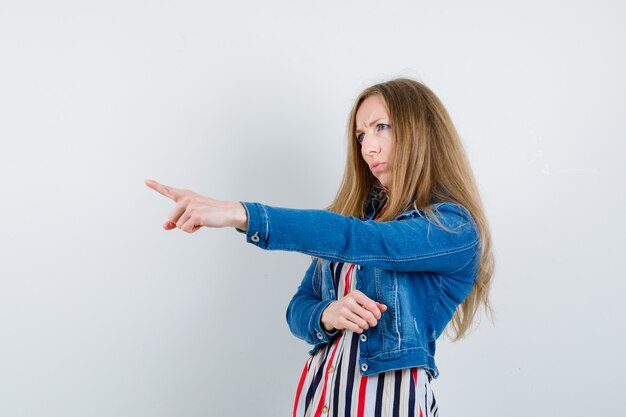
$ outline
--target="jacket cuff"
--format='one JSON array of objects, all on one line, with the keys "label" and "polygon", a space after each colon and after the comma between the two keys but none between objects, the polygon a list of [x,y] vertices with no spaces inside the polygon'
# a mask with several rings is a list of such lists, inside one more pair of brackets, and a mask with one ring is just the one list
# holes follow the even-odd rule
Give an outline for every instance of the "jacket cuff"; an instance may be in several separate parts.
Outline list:
[{"label": "jacket cuff", "polygon": [[246,241],[262,248],[266,248],[269,234],[268,216],[262,204],[255,202],[240,202],[245,207],[248,217],[248,221],[247,232],[237,228],[238,231],[242,233],[246,233]]},{"label": "jacket cuff", "polygon": [[331,337],[338,333],[338,329],[335,329],[331,332],[326,331],[323,327],[321,323],[321,317],[323,312],[327,306],[335,300],[330,299],[322,301],[316,305],[311,315],[308,326],[309,330],[309,335],[312,340],[316,343],[324,343],[328,342]]}]

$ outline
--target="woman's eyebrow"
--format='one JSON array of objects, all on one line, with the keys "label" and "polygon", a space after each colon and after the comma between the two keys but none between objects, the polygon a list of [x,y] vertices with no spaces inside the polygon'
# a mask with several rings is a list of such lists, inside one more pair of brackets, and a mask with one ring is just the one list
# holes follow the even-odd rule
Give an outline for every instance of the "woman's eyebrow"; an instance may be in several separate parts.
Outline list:
[{"label": "woman's eyebrow", "polygon": [[[386,117],[382,117],[370,123],[367,127],[369,127],[373,125],[382,120],[386,119]],[[362,130],[357,128],[355,132],[355,133],[359,133],[363,131]]]}]

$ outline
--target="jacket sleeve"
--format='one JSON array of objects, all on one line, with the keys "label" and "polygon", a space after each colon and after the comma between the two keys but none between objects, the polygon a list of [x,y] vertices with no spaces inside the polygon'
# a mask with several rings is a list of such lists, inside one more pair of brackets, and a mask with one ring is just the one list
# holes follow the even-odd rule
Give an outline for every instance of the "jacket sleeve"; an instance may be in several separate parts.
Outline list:
[{"label": "jacket sleeve", "polygon": [[334,300],[330,299],[326,300],[322,300],[318,290],[314,289],[315,275],[322,271],[315,271],[317,261],[314,259],[305,273],[301,283],[289,304],[286,311],[286,319],[292,334],[299,338],[304,340],[310,344],[314,345],[328,342],[330,337],[334,336],[338,331],[327,332],[323,327],[321,323],[321,315],[325,308]]},{"label": "jacket sleeve", "polygon": [[479,241],[476,225],[466,209],[455,203],[435,203],[438,218],[448,231],[443,229],[419,211],[396,221],[378,222],[371,220],[362,220],[352,216],[344,216],[330,211],[314,209],[297,209],[274,207],[255,202],[242,202],[248,213],[248,225],[246,233],[246,241],[266,250],[295,251],[336,262],[346,262],[398,271],[432,271],[446,274],[458,271],[469,263],[478,251]]}]

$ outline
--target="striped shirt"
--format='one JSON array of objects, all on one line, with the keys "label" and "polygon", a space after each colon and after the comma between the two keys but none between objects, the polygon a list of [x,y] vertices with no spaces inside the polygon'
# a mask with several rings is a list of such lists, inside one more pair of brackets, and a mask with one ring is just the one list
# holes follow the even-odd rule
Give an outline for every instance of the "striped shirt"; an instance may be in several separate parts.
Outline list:
[{"label": "striped shirt", "polygon": [[[364,336],[348,330],[341,330],[337,336],[307,359],[299,381],[294,402],[293,417],[353,417],[437,417],[438,407],[430,386],[431,376],[422,368],[410,368],[390,371],[368,376],[361,376],[358,368],[359,338]],[[355,288],[356,277],[354,264],[331,262],[331,268],[337,299],[341,299]]]}]

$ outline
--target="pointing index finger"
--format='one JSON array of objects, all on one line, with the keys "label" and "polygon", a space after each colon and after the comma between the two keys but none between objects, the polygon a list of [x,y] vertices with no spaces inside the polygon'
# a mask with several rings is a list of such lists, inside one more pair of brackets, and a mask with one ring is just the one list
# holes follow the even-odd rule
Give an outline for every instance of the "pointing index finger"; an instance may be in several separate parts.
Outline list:
[{"label": "pointing index finger", "polygon": [[155,181],[150,179],[146,179],[145,182],[146,185],[163,195],[171,199],[176,202],[178,196],[173,187],[169,187],[163,184],[161,184]]}]

